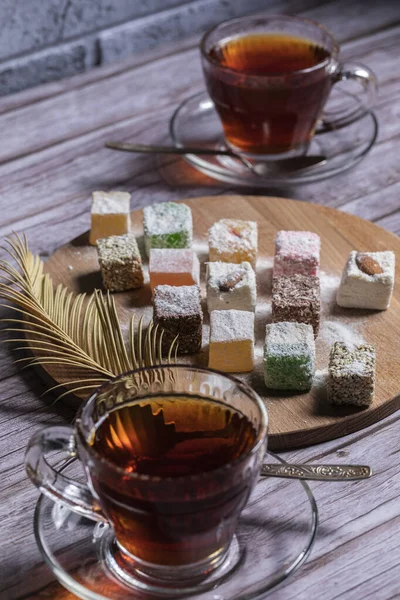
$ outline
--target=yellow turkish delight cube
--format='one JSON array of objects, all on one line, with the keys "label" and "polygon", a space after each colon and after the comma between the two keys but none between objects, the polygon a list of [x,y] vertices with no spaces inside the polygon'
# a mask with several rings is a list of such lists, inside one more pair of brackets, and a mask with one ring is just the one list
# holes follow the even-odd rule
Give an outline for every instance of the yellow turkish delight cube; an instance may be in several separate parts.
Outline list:
[{"label": "yellow turkish delight cube", "polygon": [[253,312],[230,309],[231,310],[215,310],[211,312],[210,319],[209,365],[210,368],[225,372],[245,372],[252,371],[254,367],[254,314]]},{"label": "yellow turkish delight cube", "polygon": [[123,235],[130,232],[130,194],[125,192],[112,191],[108,192],[100,191],[95,191],[92,195],[91,219],[90,244],[95,245],[97,240],[114,235]]}]

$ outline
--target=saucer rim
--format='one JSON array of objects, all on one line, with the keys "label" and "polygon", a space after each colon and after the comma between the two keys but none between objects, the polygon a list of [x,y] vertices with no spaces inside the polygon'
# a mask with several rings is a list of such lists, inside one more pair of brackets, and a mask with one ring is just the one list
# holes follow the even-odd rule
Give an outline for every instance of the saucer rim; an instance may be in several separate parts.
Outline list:
[{"label": "saucer rim", "polygon": [[[215,180],[248,188],[254,187],[263,189],[281,185],[306,184],[324,180],[349,170],[358,164],[361,160],[367,156],[375,144],[379,134],[379,121],[373,109],[367,111],[360,118],[349,122],[345,125],[337,128],[327,129],[319,132],[324,135],[330,135],[355,123],[367,119],[371,119],[372,134],[366,147],[349,161],[345,160],[339,165],[329,170],[325,167],[322,172],[312,171],[308,174],[298,175],[272,176],[264,179],[249,172],[249,178],[247,179],[223,165],[213,166],[203,155],[191,154],[181,155],[185,161],[200,172]],[[206,89],[202,88],[201,90],[183,99],[174,111],[169,120],[168,128],[170,137],[175,147],[180,148],[184,147],[176,133],[176,123],[181,113],[189,103],[198,98],[200,103],[202,99],[206,99],[214,107],[211,109],[215,111],[214,105]],[[340,92],[358,102],[358,100],[354,95],[340,90]],[[330,157],[327,161],[329,167]]]},{"label": "saucer rim", "polygon": [[[317,502],[307,482],[302,480],[293,480],[301,485],[307,497],[311,511],[311,522],[307,540],[297,557],[291,561],[288,567],[275,574],[267,586],[263,586],[261,579],[259,583],[260,587],[252,593],[251,589],[258,583],[251,584],[250,592],[230,598],[230,600],[260,600],[265,594],[278,586],[292,575],[301,567],[308,557],[314,545],[319,525],[319,514]],[[83,600],[113,600],[108,597],[93,591],[75,580],[61,565],[48,547],[46,539],[43,538],[40,526],[40,519],[43,503],[47,500],[53,502],[43,494],[40,494],[36,504],[34,516],[34,533],[36,542],[44,561],[55,576],[59,583],[69,591]],[[271,456],[282,464],[288,464],[285,460],[268,449],[265,456]],[[60,471],[64,470],[79,459],[74,457],[69,459],[60,466]],[[239,567],[234,576],[241,572]],[[98,525],[97,521],[93,521],[93,526]],[[182,600],[190,598],[183,596]],[[226,583],[225,579],[220,583]],[[217,585],[215,590],[219,590]],[[192,595],[193,599],[197,597]]]}]

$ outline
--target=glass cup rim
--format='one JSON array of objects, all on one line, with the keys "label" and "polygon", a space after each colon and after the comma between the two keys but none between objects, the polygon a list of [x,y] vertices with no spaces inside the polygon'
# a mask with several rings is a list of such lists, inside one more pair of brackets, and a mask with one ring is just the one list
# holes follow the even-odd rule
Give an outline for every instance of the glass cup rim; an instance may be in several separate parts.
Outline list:
[{"label": "glass cup rim", "polygon": [[[317,29],[324,32],[330,39],[333,46],[333,50],[327,58],[313,66],[293,71],[285,74],[285,77],[295,75],[310,73],[328,65],[332,60],[336,58],[339,52],[339,45],[333,34],[328,28],[314,20],[303,17],[295,16],[274,14],[270,15],[265,13],[256,13],[258,14],[237,17],[223,21],[211,27],[204,33],[200,41],[200,51],[202,56],[207,62],[223,72],[233,74],[244,73],[230,67],[226,67],[221,65],[207,54],[205,49],[206,43],[210,35],[215,32],[218,28],[226,25],[248,21],[256,21],[265,20],[263,21],[283,20],[302,23],[314,26]],[[263,75],[247,75],[246,77],[251,80],[260,81],[282,77],[283,73],[274,73]]]},{"label": "glass cup rim", "polygon": [[[171,482],[196,481],[204,478],[213,477],[220,472],[225,472],[235,467],[252,455],[256,454],[260,447],[263,443],[268,431],[268,414],[267,409],[263,401],[253,388],[233,375],[205,367],[181,364],[163,364],[135,369],[122,373],[99,386],[87,399],[80,409],[75,421],[75,429],[76,433],[84,444],[86,451],[94,457],[108,468],[133,480],[153,482]],[[103,456],[87,443],[87,438],[82,428],[82,416],[84,412],[100,393],[111,384],[117,382],[125,377],[135,373],[154,371],[160,369],[165,369],[169,368],[182,370],[197,371],[207,374],[208,373],[215,374],[229,380],[237,385],[247,396],[252,397],[260,410],[261,420],[259,430],[252,446],[247,452],[242,454],[232,461],[226,463],[218,468],[193,475],[184,475],[176,477],[168,477],[154,476],[127,471]]]}]

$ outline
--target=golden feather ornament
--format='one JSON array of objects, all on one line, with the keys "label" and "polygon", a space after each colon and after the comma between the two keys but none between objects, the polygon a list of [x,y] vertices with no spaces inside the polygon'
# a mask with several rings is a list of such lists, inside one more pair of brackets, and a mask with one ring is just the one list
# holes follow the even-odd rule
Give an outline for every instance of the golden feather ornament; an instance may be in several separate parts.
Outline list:
[{"label": "golden feather ornament", "polygon": [[[142,317],[135,329],[135,312],[130,319],[128,341],[124,339],[113,296],[108,292],[104,295],[99,289],[90,295],[73,293],[60,283],[55,289],[51,277],[44,273],[44,264],[40,257],[33,255],[29,248],[25,235],[14,234],[7,238],[5,249],[16,267],[10,261],[0,260],[0,297],[4,301],[0,306],[8,308],[17,307],[19,318],[7,317],[0,320],[8,325],[5,330],[12,335],[5,342],[20,344],[17,348],[30,351],[30,355],[15,361],[30,366],[38,365],[62,369],[62,383],[52,387],[50,391],[59,388],[67,388],[58,398],[71,393],[80,397],[86,397],[95,389],[110,379],[124,372],[143,367],[176,361],[177,339],[172,342],[167,358],[162,359],[162,332],[150,322],[145,328]],[[24,336],[18,336],[22,331]]]}]

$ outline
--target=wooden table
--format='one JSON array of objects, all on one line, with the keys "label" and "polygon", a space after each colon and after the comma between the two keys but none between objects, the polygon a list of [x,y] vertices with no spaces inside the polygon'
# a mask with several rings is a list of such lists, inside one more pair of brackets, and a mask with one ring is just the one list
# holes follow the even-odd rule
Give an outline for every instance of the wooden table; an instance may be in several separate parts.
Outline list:
[{"label": "wooden table", "polygon": [[[114,153],[102,147],[107,139],[136,140],[151,143],[166,141],[168,118],[181,100],[203,87],[196,37],[120,64],[0,99],[0,238],[14,230],[26,233],[32,250],[45,258],[59,246],[89,228],[90,191],[106,187],[131,191],[134,208],[159,201],[238,191],[206,178],[178,158],[163,159],[161,168],[152,157]],[[326,600],[381,599],[400,598],[400,479],[399,424],[400,415],[396,414],[362,432],[328,443],[284,454],[291,461],[359,462],[371,464],[376,475],[364,483],[311,484],[320,508],[321,526],[313,553],[301,571],[270,596],[273,600],[319,598]],[[327,205],[367,218],[394,232],[400,233],[400,76],[398,64],[400,41],[400,6],[399,2],[294,0],[281,2],[278,10],[294,12],[321,21],[335,33],[342,45],[344,58],[360,60],[376,71],[380,82],[380,94],[376,109],[380,124],[379,140],[368,157],[353,170],[319,183],[263,192]],[[24,448],[32,432],[45,425],[71,422],[73,414],[64,404],[40,397],[45,388],[33,370],[19,371],[8,348],[2,344],[0,358],[0,598],[73,598],[57,584],[42,560],[33,538],[32,521],[37,492],[28,480],[23,467]]]}]

